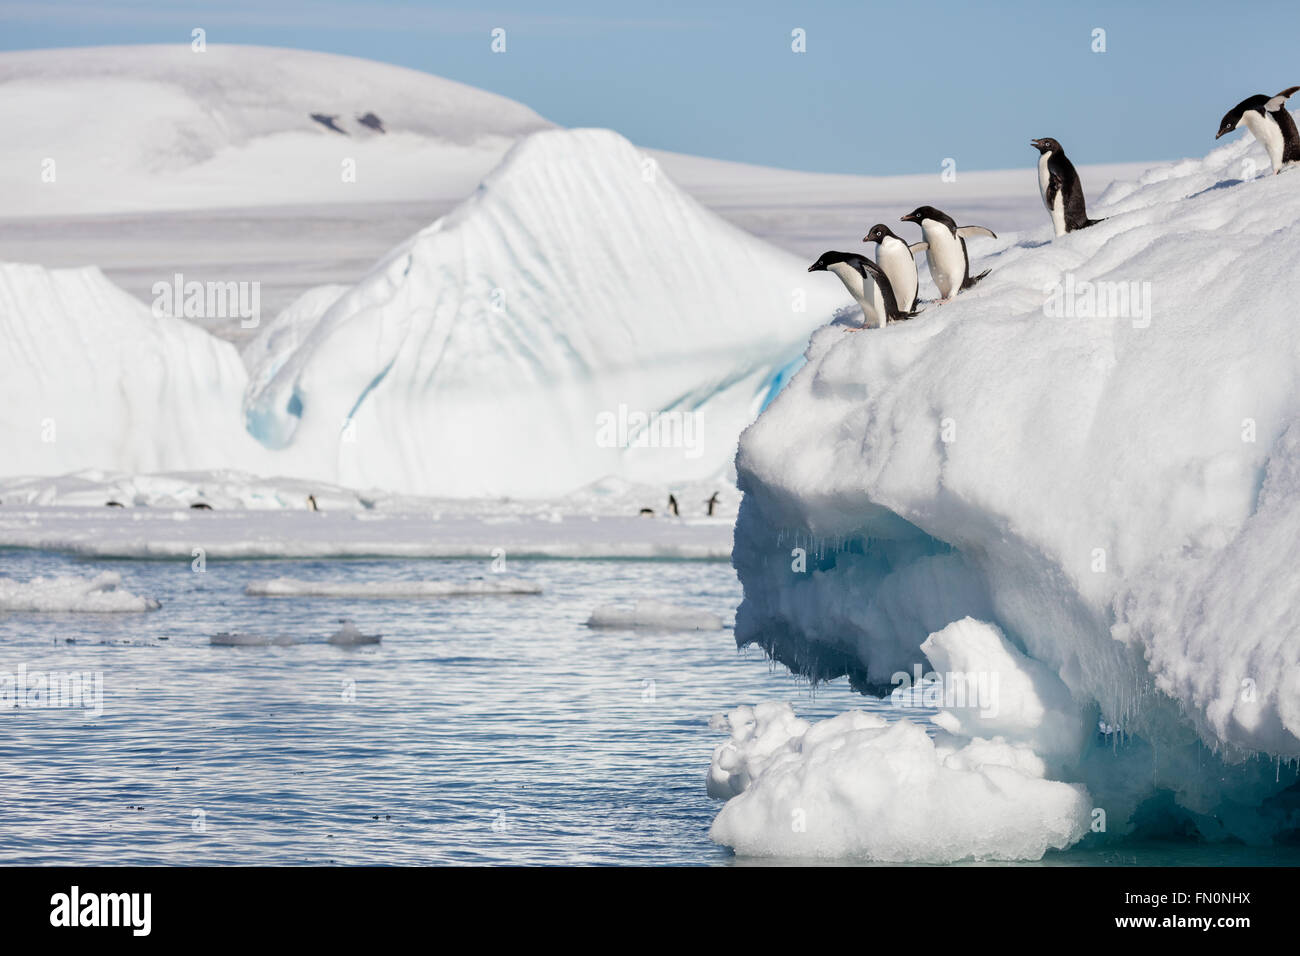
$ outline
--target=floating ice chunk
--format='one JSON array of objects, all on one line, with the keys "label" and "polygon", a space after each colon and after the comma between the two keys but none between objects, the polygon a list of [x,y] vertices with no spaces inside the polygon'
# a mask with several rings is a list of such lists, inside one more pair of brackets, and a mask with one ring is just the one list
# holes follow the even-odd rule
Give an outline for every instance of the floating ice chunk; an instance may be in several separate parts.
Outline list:
[{"label": "floating ice chunk", "polygon": [[220,632],[210,638],[210,644],[214,646],[256,647],[279,646],[287,646],[300,643],[293,638],[285,635],[268,635],[238,632]]},{"label": "floating ice chunk", "polygon": [[115,572],[104,572],[89,578],[73,576],[37,577],[25,582],[9,578],[0,578],[0,611],[61,612],[143,612],[157,609],[162,605],[156,600],[120,590],[121,576]]},{"label": "floating ice chunk", "polygon": [[709,612],[677,606],[651,599],[636,600],[631,607],[612,604],[597,606],[586,623],[591,628],[680,630],[719,630],[725,628],[723,618]]},{"label": "floating ice chunk", "polygon": [[351,645],[378,644],[383,636],[376,634],[363,634],[351,621],[343,620],[340,629],[330,636],[329,643],[337,645]]},{"label": "floating ice chunk", "polygon": [[1091,802],[1083,786],[1044,779],[1044,763],[1025,745],[981,740],[963,742],[945,733],[932,740],[921,726],[906,719],[890,724],[878,716],[853,711],[813,725],[798,719],[787,704],[735,710],[726,720],[733,737],[716,750],[709,774],[709,792],[717,797],[739,790],[723,807],[710,830],[711,838],[743,855],[810,858],[848,858],[879,861],[945,863],[966,860],[1040,859],[1048,849],[1067,847],[1086,833]]},{"label": "floating ice chunk", "polygon": [[249,583],[244,592],[251,596],[278,596],[344,598],[383,598],[387,599],[503,595],[535,595],[543,592],[538,584],[515,578],[488,578],[460,581],[419,580],[413,581],[311,581],[282,577]]}]

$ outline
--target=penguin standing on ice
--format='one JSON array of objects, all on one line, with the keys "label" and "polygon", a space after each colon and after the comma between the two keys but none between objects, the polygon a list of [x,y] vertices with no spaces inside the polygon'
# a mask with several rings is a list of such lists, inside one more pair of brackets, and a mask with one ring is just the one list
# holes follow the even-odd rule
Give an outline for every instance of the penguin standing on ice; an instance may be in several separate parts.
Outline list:
[{"label": "penguin standing on ice", "polygon": [[1300,162],[1300,139],[1295,122],[1285,104],[1290,96],[1300,90],[1300,86],[1293,86],[1272,97],[1262,94],[1252,96],[1242,101],[1223,117],[1216,139],[1236,129],[1242,121],[1259,142],[1264,145],[1275,174],[1279,173],[1283,167]]},{"label": "penguin standing on ice", "polygon": [[905,313],[900,310],[888,277],[875,262],[866,257],[856,254],[828,250],[807,271],[827,271],[837,275],[862,309],[864,316],[863,328],[883,328],[888,321],[900,321],[912,317],[915,313],[910,311]]},{"label": "penguin standing on ice", "polygon": [[941,301],[946,302],[959,291],[971,288],[989,273],[988,269],[975,276],[970,276],[969,261],[965,238],[977,236],[996,238],[995,233],[985,227],[975,226],[958,227],[952,218],[933,206],[922,206],[901,217],[899,221],[916,223],[922,228],[924,241],[910,247],[912,251],[926,251],[931,276],[940,292]]},{"label": "penguin standing on ice", "polygon": [[878,243],[876,261],[887,277],[893,290],[898,307],[901,312],[911,312],[915,305],[918,286],[918,274],[913,253],[924,248],[924,244],[920,243],[910,246],[883,224],[875,224],[862,241]]},{"label": "penguin standing on ice", "polygon": [[1102,222],[1087,217],[1085,199],[1080,179],[1074,166],[1066,156],[1059,142],[1049,137],[1031,140],[1031,144],[1040,152],[1038,168],[1040,192],[1053,223],[1056,237]]}]

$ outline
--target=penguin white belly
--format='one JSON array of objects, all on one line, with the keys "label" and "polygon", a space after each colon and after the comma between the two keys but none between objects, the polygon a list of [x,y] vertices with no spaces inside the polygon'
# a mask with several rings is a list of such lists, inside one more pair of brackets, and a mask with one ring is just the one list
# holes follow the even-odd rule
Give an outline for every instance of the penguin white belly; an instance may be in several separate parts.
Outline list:
[{"label": "penguin white belly", "polygon": [[923,224],[923,234],[928,243],[927,258],[932,278],[940,293],[941,299],[947,300],[959,290],[966,273],[966,260],[964,251],[959,240],[942,223],[936,223],[932,226]]},{"label": "penguin white belly", "polygon": [[1040,155],[1038,171],[1039,175],[1040,195],[1051,218],[1054,229],[1054,233],[1058,238],[1066,233],[1063,193],[1059,191],[1049,203],[1047,199],[1047,194],[1050,177],[1048,165],[1052,150]]},{"label": "penguin white belly", "polygon": [[1047,190],[1050,179],[1050,175],[1048,169],[1048,164],[1051,153],[1051,151],[1040,154],[1038,166],[1038,175],[1040,191],[1040,196],[1049,212],[1051,211],[1051,205],[1047,200]]},{"label": "penguin white belly", "polygon": [[900,312],[910,312],[914,304],[918,283],[917,271],[913,255],[906,242],[889,237],[879,244],[877,261],[890,283]]},{"label": "penguin white belly", "polygon": [[1265,148],[1275,173],[1280,170],[1282,157],[1284,150],[1284,139],[1280,128],[1276,120],[1262,115],[1252,110],[1248,110],[1243,115],[1243,121],[1254,136]]},{"label": "penguin white belly", "polygon": [[886,314],[881,295],[874,281],[866,280],[857,270],[843,262],[837,262],[828,266],[828,270],[839,277],[863,311],[865,327],[879,328],[884,326]]},{"label": "penguin white belly", "polygon": [[1059,237],[1065,235],[1067,231],[1065,217],[1063,192],[1058,191],[1049,210],[1050,212],[1054,228],[1055,236]]}]

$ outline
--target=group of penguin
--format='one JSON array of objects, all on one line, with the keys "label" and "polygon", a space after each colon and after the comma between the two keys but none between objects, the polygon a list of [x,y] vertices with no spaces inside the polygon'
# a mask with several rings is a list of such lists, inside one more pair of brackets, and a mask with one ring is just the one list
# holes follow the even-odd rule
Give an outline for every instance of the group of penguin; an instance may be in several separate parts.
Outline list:
[{"label": "group of penguin", "polygon": [[[932,278],[940,294],[940,305],[980,281],[990,270],[971,276],[966,239],[978,236],[997,237],[991,230],[980,226],[958,226],[954,219],[935,207],[926,204],[901,217],[900,221],[920,225],[923,240],[910,245],[884,224],[875,224],[862,241],[877,243],[876,260],[860,254],[835,251],[824,252],[807,270],[835,273],[861,308],[865,319],[860,328],[882,328],[888,323],[909,319],[921,313],[916,307],[919,283],[915,255],[924,250]],[[1300,161],[1300,134],[1284,103],[1300,86],[1293,86],[1272,97],[1260,93],[1244,100],[1223,116],[1216,140],[1243,124],[1266,149],[1275,174]],[[1058,141],[1048,136],[1030,142],[1039,153],[1038,176],[1040,193],[1057,237],[1104,221],[1088,217],[1080,177]]]}]

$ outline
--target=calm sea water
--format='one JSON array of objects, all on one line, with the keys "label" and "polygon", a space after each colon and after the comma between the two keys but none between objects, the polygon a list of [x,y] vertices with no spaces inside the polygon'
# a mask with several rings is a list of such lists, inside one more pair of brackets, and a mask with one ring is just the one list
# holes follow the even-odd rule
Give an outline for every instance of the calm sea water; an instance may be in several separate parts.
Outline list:
[{"label": "calm sea water", "polygon": [[[160,599],[162,609],[148,614],[0,614],[0,672],[98,671],[103,673],[104,710],[98,718],[72,709],[0,709],[0,864],[717,864],[741,862],[706,837],[718,805],[705,795],[704,776],[719,735],[707,727],[708,716],[741,703],[785,698],[810,719],[861,706],[896,713],[834,681],[814,690],[754,652],[737,653],[731,632],[592,631],[583,623],[596,605],[647,596],[732,617],[741,593],[732,568],[719,562],[513,561],[509,571],[543,586],[542,596],[385,600],[247,597],[248,582],[278,576],[331,580],[464,579],[484,573],[483,563],[443,561],[212,561],[198,574],[185,562],[83,561],[52,554],[0,551],[0,573],[14,577],[119,571],[126,589]],[[1044,862],[1070,864],[1297,862],[1295,853],[1171,845],[1055,854]],[[285,647],[210,647],[210,636],[224,630],[288,636],[307,643]],[[324,643],[343,617],[384,638],[378,645],[349,650]]]}]

